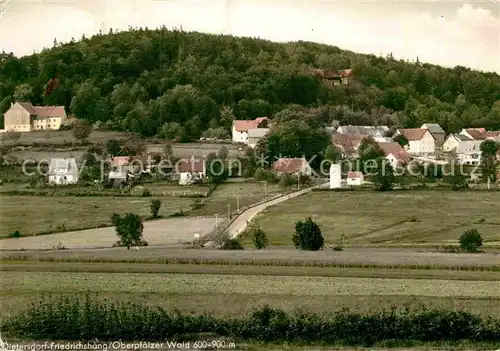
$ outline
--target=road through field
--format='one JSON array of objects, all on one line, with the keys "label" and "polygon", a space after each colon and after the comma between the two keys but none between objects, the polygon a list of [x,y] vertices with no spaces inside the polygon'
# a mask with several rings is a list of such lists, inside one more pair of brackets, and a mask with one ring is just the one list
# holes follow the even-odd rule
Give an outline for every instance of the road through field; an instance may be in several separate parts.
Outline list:
[{"label": "road through field", "polygon": [[[0,250],[50,250],[60,243],[67,249],[86,249],[109,248],[119,240],[115,231],[115,227],[100,228],[53,234],[0,240]],[[186,218],[175,218],[144,222],[143,239],[153,246],[158,245],[166,245],[179,244],[188,241],[193,240],[196,233],[202,236],[207,235],[215,229],[216,221],[215,217],[190,217]],[[219,225],[221,221],[219,218]]]},{"label": "road through field", "polygon": [[[226,230],[228,234],[231,238],[235,238],[244,231],[253,218],[261,212],[269,207],[283,202],[288,200],[305,194],[310,192],[314,187],[310,187],[287,195],[282,196],[272,200],[250,208],[242,213],[230,224]],[[329,183],[325,183],[315,187],[322,187],[323,187]]]}]

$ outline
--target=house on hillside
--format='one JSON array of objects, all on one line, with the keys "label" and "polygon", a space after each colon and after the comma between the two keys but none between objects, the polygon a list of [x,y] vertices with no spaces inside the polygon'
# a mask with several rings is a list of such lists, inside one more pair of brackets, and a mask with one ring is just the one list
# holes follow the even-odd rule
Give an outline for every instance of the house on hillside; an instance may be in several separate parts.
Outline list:
[{"label": "house on hillside", "polygon": [[458,146],[461,142],[473,140],[469,137],[463,134],[450,134],[445,140],[442,146],[442,150],[445,152],[453,152]]},{"label": "house on hillside", "polygon": [[232,130],[232,141],[238,143],[243,143],[248,144],[248,132],[250,129],[261,128],[267,128],[270,120],[266,117],[260,117],[253,120],[237,120],[233,121]]},{"label": "house on hillside", "polygon": [[434,138],[436,143],[436,147],[441,147],[445,140],[445,136],[446,134],[439,124],[426,123],[421,126],[421,129],[428,129]]},{"label": "house on hillside", "polygon": [[411,157],[409,153],[399,144],[394,142],[390,143],[384,142],[377,143],[383,151],[385,155],[387,160],[389,161],[393,168],[397,167],[398,165],[402,165],[407,164],[411,161]]},{"label": "house on hillside", "polygon": [[346,182],[348,186],[359,186],[363,185],[364,181],[364,177],[362,172],[356,171],[352,171],[354,172],[348,172],[347,179],[346,177]]},{"label": "house on hillside", "polygon": [[141,175],[147,167],[147,161],[144,157],[136,156],[116,156],[112,158],[112,167],[113,171],[121,173],[127,173],[135,175]]},{"label": "house on hillside", "polygon": [[387,126],[354,126],[348,125],[350,126],[339,126],[336,131],[340,134],[346,134],[366,136],[370,136],[374,138],[384,138],[389,129]]},{"label": "house on hillside", "polygon": [[481,161],[481,153],[480,146],[483,141],[481,140],[468,140],[460,142],[455,150],[457,162],[461,164],[474,165],[479,165]]},{"label": "house on hillside", "polygon": [[434,138],[428,129],[418,128],[414,128],[410,129],[397,129],[395,136],[400,135],[404,135],[408,140],[409,144],[405,148],[411,155],[420,156],[431,156],[435,154],[435,140]]},{"label": "house on hillside", "polygon": [[270,132],[270,128],[254,128],[248,130],[248,146],[252,148],[255,148],[260,139],[261,139]]},{"label": "house on hillside", "polygon": [[353,158],[357,157],[358,153],[359,146],[362,140],[370,136],[363,135],[343,134],[337,133],[332,136],[332,144],[338,147],[342,151],[343,157],[349,158]]},{"label": "house on hillside", "polygon": [[55,184],[60,185],[77,183],[79,179],[79,172],[75,158],[55,158],[50,160],[48,175],[48,182],[51,184]]},{"label": "house on hillside", "polygon": [[274,163],[272,168],[280,175],[284,174],[299,175],[303,175],[312,176],[312,169],[309,164],[305,158],[280,158]]},{"label": "house on hillside", "polygon": [[324,69],[314,69],[310,71],[312,75],[324,81],[329,82],[329,84],[336,86],[339,85],[349,85],[353,79],[353,69],[347,69],[343,70],[335,71]]},{"label": "house on hillside", "polygon": [[27,132],[45,130],[57,130],[68,121],[64,106],[34,106],[30,103],[26,102],[18,102],[11,104],[10,108],[4,113],[4,131]]},{"label": "house on hillside", "polygon": [[470,139],[479,140],[494,139],[500,136],[500,131],[486,131],[485,128],[470,128],[468,129],[462,129],[461,133],[460,134],[464,135],[470,138]]},{"label": "house on hillside", "polygon": [[175,164],[173,172],[179,179],[179,185],[188,185],[193,183],[206,177],[206,165],[205,158],[192,156],[189,158],[180,160]]}]

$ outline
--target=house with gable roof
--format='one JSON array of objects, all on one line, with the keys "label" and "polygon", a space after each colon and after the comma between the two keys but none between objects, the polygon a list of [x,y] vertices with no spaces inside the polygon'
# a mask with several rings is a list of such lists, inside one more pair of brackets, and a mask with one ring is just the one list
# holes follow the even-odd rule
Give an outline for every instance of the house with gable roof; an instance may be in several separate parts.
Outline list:
[{"label": "house with gable roof", "polygon": [[248,144],[248,131],[252,129],[261,128],[267,128],[270,120],[266,117],[260,117],[253,120],[237,120],[233,121],[232,130],[232,141],[238,143],[243,143]]},{"label": "house with gable roof", "polygon": [[56,184],[60,185],[77,183],[79,179],[79,172],[75,158],[54,158],[50,160],[48,175],[48,182],[52,184]]},{"label": "house with gable roof", "polygon": [[57,130],[68,121],[64,106],[34,106],[30,103],[26,102],[17,102],[12,104],[10,108],[4,114],[4,127],[5,131],[24,132],[47,130]]},{"label": "house with gable roof", "polygon": [[407,164],[411,161],[411,157],[409,153],[398,143],[392,142],[393,143],[383,142],[377,143],[383,151],[385,155],[387,160],[389,161],[393,168],[399,165]]},{"label": "house with gable roof", "polygon": [[428,129],[432,135],[435,139],[436,143],[436,147],[441,147],[445,140],[446,133],[445,132],[441,127],[439,124],[433,123],[426,123],[421,126],[422,129]]},{"label": "house with gable roof", "polygon": [[428,129],[420,128],[412,128],[408,129],[397,129],[395,136],[400,135],[404,135],[408,140],[409,144],[405,148],[411,155],[420,156],[430,156],[435,154],[435,139],[432,135]]},{"label": "house with gable roof", "polygon": [[462,134],[450,134],[446,139],[443,144],[441,149],[445,152],[450,152],[455,151],[461,142],[473,140],[474,139],[472,139],[466,135]]},{"label": "house with gable roof", "polygon": [[280,175],[285,174],[289,174],[297,176],[298,175],[303,175],[312,176],[312,169],[311,167],[305,158],[280,158],[274,163],[272,168]]}]

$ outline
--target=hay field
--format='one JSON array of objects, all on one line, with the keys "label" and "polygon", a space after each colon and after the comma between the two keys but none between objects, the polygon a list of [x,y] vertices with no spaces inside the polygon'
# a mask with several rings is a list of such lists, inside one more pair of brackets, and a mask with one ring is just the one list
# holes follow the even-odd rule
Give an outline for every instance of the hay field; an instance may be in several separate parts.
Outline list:
[{"label": "hay field", "polygon": [[[345,245],[354,246],[388,246],[457,244],[458,238],[465,230],[476,228],[483,237],[483,245],[500,246],[500,192],[417,191],[413,192],[402,192],[379,193],[371,192],[316,192],[273,206],[259,215],[256,221],[267,234],[271,245],[280,246],[292,245],[291,239],[296,221],[303,220],[310,215],[320,226],[327,245],[335,245],[341,242],[342,233],[345,235]],[[251,245],[251,238],[246,238],[245,243]]]},{"label": "hay field", "polygon": [[53,272],[35,272],[1,271],[0,278],[4,283],[0,288],[0,301],[7,307],[0,312],[5,315],[26,307],[27,302],[43,293],[60,294],[94,292],[103,297],[110,297],[127,300],[142,300],[152,304],[193,313],[209,312],[234,316],[251,310],[266,303],[287,310],[306,308],[315,312],[326,313],[346,306],[359,311],[379,310],[397,304],[400,308],[407,304],[411,308],[417,308],[423,305],[467,310],[490,315],[500,315],[498,291],[500,287],[500,282],[408,279],[360,278],[342,277],[231,275],[199,274],[117,273]]},{"label": "hay field", "polygon": [[[86,197],[8,196],[0,196],[0,237],[5,236],[17,230],[23,235],[31,235],[45,232],[78,230],[84,228],[91,228],[111,224],[110,218],[113,213],[123,214],[129,212],[135,213],[147,218],[150,214],[150,197]],[[183,208],[187,210],[193,199],[185,198],[177,198],[169,201],[163,201],[159,215],[167,216]]]}]

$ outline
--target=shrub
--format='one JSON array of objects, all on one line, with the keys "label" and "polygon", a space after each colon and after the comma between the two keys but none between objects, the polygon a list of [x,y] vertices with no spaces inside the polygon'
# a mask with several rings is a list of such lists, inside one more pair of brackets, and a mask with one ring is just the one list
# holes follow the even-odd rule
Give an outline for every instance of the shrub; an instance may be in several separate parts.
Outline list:
[{"label": "shrub", "polygon": [[257,226],[253,226],[255,227],[252,227],[250,232],[252,236],[252,240],[255,247],[256,248],[260,250],[266,248],[268,244],[268,240],[266,235],[264,231],[259,227]]},{"label": "shrub", "polygon": [[200,199],[199,198],[194,201],[193,202],[191,205],[192,210],[196,210],[201,208],[206,204],[200,200],[202,199]]},{"label": "shrub", "polygon": [[324,239],[322,235],[321,231],[318,225],[313,221],[311,217],[308,217],[304,222],[298,221],[295,226],[295,232],[292,238],[295,247],[298,249],[310,251],[317,251],[323,248],[324,243]]},{"label": "shrub", "polygon": [[151,196],[151,192],[146,188],[144,188],[141,195],[143,197],[149,197]]},{"label": "shrub", "polygon": [[333,251],[343,251],[343,247],[339,244],[337,245],[334,247],[333,246]]},{"label": "shrub", "polygon": [[150,210],[152,218],[158,218],[158,214],[161,206],[161,200],[157,199],[152,199],[150,202]]},{"label": "shrub", "polygon": [[20,232],[18,231],[20,230],[16,230],[16,231],[8,235],[9,238],[20,238],[22,236]]},{"label": "shrub", "polygon": [[259,168],[255,171],[254,175],[254,179],[258,181],[267,181],[270,183],[275,183],[278,181],[278,177],[276,175],[273,171],[262,168]]},{"label": "shrub", "polygon": [[223,250],[244,250],[243,246],[237,238],[225,238],[222,243],[221,248]]},{"label": "shrub", "polygon": [[466,252],[478,252],[482,245],[482,238],[479,232],[475,229],[471,229],[466,231],[461,235],[459,240],[461,249]]},{"label": "shrub", "polygon": [[130,250],[130,246],[141,244],[141,240],[143,231],[143,225],[142,221],[138,215],[131,213],[127,213],[123,218],[117,214],[112,214],[111,219],[112,223],[115,225],[117,234],[120,239],[121,245],[126,247]]}]

